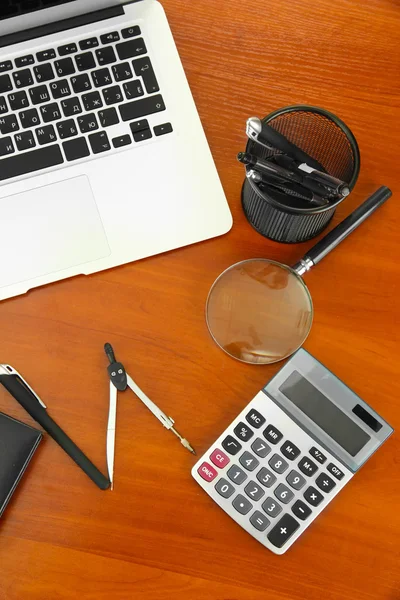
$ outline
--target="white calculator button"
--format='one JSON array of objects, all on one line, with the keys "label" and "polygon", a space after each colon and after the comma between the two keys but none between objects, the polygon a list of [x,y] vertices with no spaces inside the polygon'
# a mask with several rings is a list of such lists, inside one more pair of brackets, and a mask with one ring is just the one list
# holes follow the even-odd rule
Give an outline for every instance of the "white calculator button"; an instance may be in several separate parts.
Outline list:
[{"label": "white calculator button", "polygon": [[318,469],[318,467],[312,460],[307,457],[304,457],[299,461],[298,466],[299,468],[302,472],[303,473],[308,476],[312,476]]},{"label": "white calculator button", "polygon": [[274,498],[270,497],[269,497],[263,502],[262,507],[266,514],[272,517],[276,517],[282,510],[282,508],[279,504]]},{"label": "white calculator button", "polygon": [[275,453],[269,461],[269,464],[274,471],[280,474],[281,474],[287,469],[289,465],[288,464],[280,455],[276,454]]},{"label": "white calculator button", "polygon": [[244,490],[248,497],[253,500],[256,501],[260,500],[262,496],[264,496],[265,493],[263,489],[258,484],[253,481],[251,481],[245,486]]},{"label": "white calculator button", "polygon": [[286,480],[290,486],[294,489],[299,490],[304,486],[306,482],[305,478],[296,471],[294,470],[293,470],[287,475]]},{"label": "white calculator button", "polygon": [[293,499],[294,495],[292,491],[286,486],[283,484],[279,484],[275,490],[274,489],[274,494],[283,504],[287,504]]},{"label": "white calculator button", "polygon": [[264,458],[270,453],[271,449],[269,445],[263,440],[260,438],[256,438],[256,440],[252,443],[251,447],[252,449],[259,457]]},{"label": "white calculator button", "polygon": [[239,494],[235,498],[232,503],[232,504],[237,511],[241,514],[245,515],[246,514],[251,510],[253,506],[243,495]]},{"label": "white calculator button", "polygon": [[255,528],[260,531],[263,531],[269,526],[270,522],[266,517],[264,514],[259,511],[255,511],[250,517],[250,521]]},{"label": "white calculator button", "polygon": [[332,478],[325,474],[326,473],[321,473],[316,479],[315,483],[321,490],[327,493],[331,491],[336,485]]},{"label": "white calculator button", "polygon": [[216,483],[215,488],[220,495],[225,498],[228,498],[234,493],[235,489],[228,481],[223,478],[222,478]]},{"label": "white calculator button", "polygon": [[244,482],[247,478],[247,474],[239,467],[235,465],[232,465],[227,472],[227,475],[231,481],[239,485]]},{"label": "white calculator button", "polygon": [[275,475],[269,470],[267,468],[263,467],[259,471],[256,476],[259,481],[266,487],[270,487],[275,483],[277,479]]},{"label": "white calculator button", "polygon": [[251,454],[250,452],[246,451],[240,456],[239,461],[242,466],[249,471],[252,471],[260,464],[256,457]]}]

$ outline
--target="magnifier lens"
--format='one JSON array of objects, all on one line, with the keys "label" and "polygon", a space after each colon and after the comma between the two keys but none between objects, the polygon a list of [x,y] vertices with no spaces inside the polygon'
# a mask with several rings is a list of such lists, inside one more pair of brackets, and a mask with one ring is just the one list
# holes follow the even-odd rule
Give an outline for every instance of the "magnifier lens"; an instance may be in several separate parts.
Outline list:
[{"label": "magnifier lens", "polygon": [[279,361],[289,356],[302,345],[310,330],[313,314],[312,300],[307,288],[302,279],[291,268],[276,262],[265,259],[251,259],[236,264],[224,271],[214,283],[209,293],[206,309],[206,317],[209,330],[216,343],[226,352],[234,358],[247,363],[267,364]]}]

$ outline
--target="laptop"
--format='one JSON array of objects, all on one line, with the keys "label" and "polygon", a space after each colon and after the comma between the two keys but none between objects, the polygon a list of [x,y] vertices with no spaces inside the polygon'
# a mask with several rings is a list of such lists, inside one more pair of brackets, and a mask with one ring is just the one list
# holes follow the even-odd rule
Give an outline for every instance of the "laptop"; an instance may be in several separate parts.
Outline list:
[{"label": "laptop", "polygon": [[224,234],[231,228],[232,218],[178,54],[163,8],[156,0],[1,0],[0,7],[0,252],[2,257],[0,273],[0,300],[24,293],[33,288],[79,274],[89,274]]}]

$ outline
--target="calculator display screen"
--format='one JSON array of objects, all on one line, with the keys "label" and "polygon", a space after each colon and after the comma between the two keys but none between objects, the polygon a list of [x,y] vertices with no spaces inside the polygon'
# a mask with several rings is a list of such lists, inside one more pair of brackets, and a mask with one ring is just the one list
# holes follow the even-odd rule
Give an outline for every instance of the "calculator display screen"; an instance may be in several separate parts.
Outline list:
[{"label": "calculator display screen", "polygon": [[347,452],[354,457],[365,445],[372,438],[340,409],[334,404],[297,371],[293,371],[279,389],[286,397],[321,428]]}]

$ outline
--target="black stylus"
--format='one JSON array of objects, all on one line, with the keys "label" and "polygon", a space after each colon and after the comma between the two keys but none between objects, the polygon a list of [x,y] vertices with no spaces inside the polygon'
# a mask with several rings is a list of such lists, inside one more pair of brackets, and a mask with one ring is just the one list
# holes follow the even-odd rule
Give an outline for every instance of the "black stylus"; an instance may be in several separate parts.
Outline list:
[{"label": "black stylus", "polygon": [[61,447],[76,463],[100,489],[104,490],[109,487],[110,482],[85,455],[47,413],[46,406],[33,390],[16,370],[8,365],[0,365],[0,382],[17,401],[30,415]]}]

